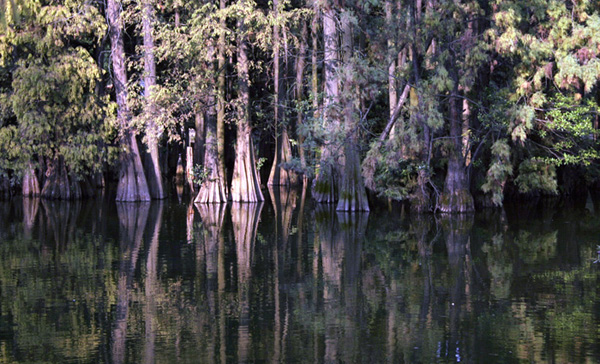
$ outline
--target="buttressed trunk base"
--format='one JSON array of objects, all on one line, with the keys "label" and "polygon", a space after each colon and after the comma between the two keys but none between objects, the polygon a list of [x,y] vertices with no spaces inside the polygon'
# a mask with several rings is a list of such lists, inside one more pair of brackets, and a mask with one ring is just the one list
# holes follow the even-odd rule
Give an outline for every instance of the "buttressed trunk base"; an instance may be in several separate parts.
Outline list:
[{"label": "buttressed trunk base", "polygon": [[[150,201],[150,196],[148,187],[139,152],[136,138],[131,132],[129,136],[123,139],[128,139],[130,149],[128,153],[123,153],[121,157],[121,163],[122,163],[119,174],[119,181],[117,189],[116,201],[126,201],[130,202],[139,201]],[[124,140],[122,144],[126,144]]]}]

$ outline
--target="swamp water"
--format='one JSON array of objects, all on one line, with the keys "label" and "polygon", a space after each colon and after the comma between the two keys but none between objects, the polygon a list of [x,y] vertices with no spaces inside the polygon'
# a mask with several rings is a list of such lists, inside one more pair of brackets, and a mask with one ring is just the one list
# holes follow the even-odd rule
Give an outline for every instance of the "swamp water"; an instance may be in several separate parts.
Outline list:
[{"label": "swamp water", "polygon": [[361,363],[425,363],[598,362],[600,358],[600,263],[594,263],[600,241],[600,214],[591,204],[577,208],[524,207],[452,217],[407,215],[400,212],[339,213],[301,198],[299,192],[271,191],[271,199],[262,204],[195,205],[170,201],[146,203],[119,203],[97,200],[70,203],[27,199],[0,202],[0,363],[225,363],[234,362]]}]

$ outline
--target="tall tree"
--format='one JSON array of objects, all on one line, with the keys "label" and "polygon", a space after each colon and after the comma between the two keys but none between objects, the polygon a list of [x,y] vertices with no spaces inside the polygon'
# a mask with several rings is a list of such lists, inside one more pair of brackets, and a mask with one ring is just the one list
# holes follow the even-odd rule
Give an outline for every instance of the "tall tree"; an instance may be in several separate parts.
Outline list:
[{"label": "tall tree", "polygon": [[284,80],[287,79],[287,62],[281,54],[281,34],[282,30],[281,24],[284,20],[280,15],[281,6],[278,0],[273,0],[273,9],[272,13],[274,25],[273,26],[273,61],[274,95],[274,112],[275,138],[276,142],[275,147],[275,154],[267,185],[293,185],[297,183],[297,177],[295,173],[290,170],[285,168],[284,164],[291,162],[292,156],[288,130],[288,125],[283,105],[285,104],[285,85]]},{"label": "tall tree", "polygon": [[[225,106],[226,102],[225,98],[226,86],[226,76],[225,39],[224,29],[225,27],[225,17],[221,16],[219,20],[221,31],[218,36],[217,51],[217,60],[218,64],[217,77],[217,89],[216,93],[217,97],[217,116],[216,135],[217,153],[219,173],[225,186],[225,194],[227,194],[228,175],[225,162]],[[226,7],[226,0],[220,0],[219,5],[220,10],[224,11]]]},{"label": "tall tree", "polygon": [[249,71],[250,63],[248,56],[248,38],[246,21],[244,12],[249,12],[253,10],[252,5],[243,0],[239,3],[241,4],[243,11],[238,18],[237,23],[237,59],[238,87],[238,109],[236,151],[236,155],[231,186],[231,198],[233,201],[248,202],[254,202],[263,201],[264,199],[260,186],[257,170],[251,134],[252,129],[250,119]]},{"label": "tall tree", "polygon": [[7,2],[0,4],[0,8],[4,15],[0,22],[0,87],[0,171],[12,170],[15,175],[23,177],[23,195],[42,195],[47,198],[60,199],[76,199],[95,192],[92,188],[80,188],[88,182],[87,176],[100,170],[105,155],[102,146],[104,113],[103,100],[96,95],[96,85],[100,77],[100,70],[92,56],[106,28],[99,11],[95,6],[79,2],[40,3],[26,1],[17,3]]},{"label": "tall tree", "polygon": [[333,140],[340,126],[339,113],[337,109],[340,100],[338,80],[336,72],[338,59],[339,42],[338,41],[339,34],[336,26],[337,16],[337,12],[330,2],[325,1],[322,5],[322,21],[323,31],[324,53],[323,65],[324,69],[324,85],[323,108],[322,114],[323,124],[327,131],[329,137],[325,145],[322,146],[318,172],[314,181],[313,196],[317,202],[326,203],[336,203],[338,196],[336,191],[339,172],[336,167],[338,163],[338,157],[336,147]]},{"label": "tall tree", "polygon": [[162,199],[166,197],[163,185],[159,156],[158,143],[161,133],[160,129],[155,120],[156,106],[153,97],[157,83],[156,78],[155,43],[153,34],[155,19],[154,0],[143,0],[142,20],[144,53],[144,92],[146,100],[145,110],[146,120],[145,136],[150,158],[149,159],[147,165],[149,191],[152,198],[157,199]]},{"label": "tall tree", "polygon": [[357,113],[354,106],[356,102],[355,98],[356,94],[355,90],[357,85],[353,79],[356,70],[353,57],[354,50],[353,39],[353,30],[351,24],[354,15],[346,9],[341,15],[342,43],[343,77],[343,90],[341,99],[344,123],[343,128],[343,134],[345,137],[343,148],[344,153],[339,190],[339,198],[337,206],[337,211],[368,211],[369,207],[360,166],[359,154],[357,149],[359,136]]},{"label": "tall tree", "polygon": [[[302,103],[304,96],[304,71],[306,63],[307,50],[308,32],[307,27],[308,29],[307,20],[302,20],[302,29],[299,41],[297,60],[296,59],[295,68],[296,73],[295,90],[296,102],[298,106]],[[301,131],[304,123],[304,113],[301,109],[297,109],[296,112],[297,116],[296,123],[296,129],[298,133],[298,149],[300,160],[300,166],[302,171],[303,185],[308,183],[306,152],[304,145],[305,138]]]},{"label": "tall tree", "polygon": [[201,184],[198,194],[193,202],[200,203],[223,203],[227,202],[227,198],[225,185],[226,179],[222,172],[219,164],[218,151],[217,119],[213,118],[209,118],[206,125],[205,138],[206,145],[204,159],[204,167],[207,173],[205,180]]},{"label": "tall tree", "polygon": [[[479,14],[481,10],[476,2],[467,2],[461,6],[449,5],[446,9],[451,13],[463,20],[459,23],[453,22],[454,26],[441,38],[439,56],[439,67],[444,67],[447,71],[452,84],[449,91],[448,104],[449,134],[450,140],[448,164],[443,191],[438,202],[439,209],[443,212],[469,212],[474,210],[474,201],[470,189],[470,177],[468,171],[468,145],[463,145],[463,135],[468,135],[469,125],[469,114],[463,119],[462,105],[467,96],[464,91],[469,90],[475,79],[480,63],[475,57],[478,50],[477,44],[474,39],[473,24],[472,18]],[[444,27],[448,27],[451,21],[447,20],[441,23]],[[468,103],[464,112],[469,112]]]},{"label": "tall tree", "polygon": [[123,37],[123,27],[121,15],[121,8],[119,0],[107,0],[107,17],[109,25],[109,32],[111,43],[113,82],[116,94],[117,106],[117,117],[120,136],[119,143],[124,150],[120,154],[119,179],[116,197],[116,201],[149,201],[150,197],[146,178],[142,164],[134,128],[130,124],[131,116],[127,100],[127,77],[125,59],[125,53]]}]

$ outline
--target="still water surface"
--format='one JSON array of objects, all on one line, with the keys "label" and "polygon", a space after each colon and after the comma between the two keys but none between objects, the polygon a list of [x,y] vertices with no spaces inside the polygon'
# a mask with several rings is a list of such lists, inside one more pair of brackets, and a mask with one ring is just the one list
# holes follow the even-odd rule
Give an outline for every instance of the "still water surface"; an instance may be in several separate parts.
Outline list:
[{"label": "still water surface", "polygon": [[196,205],[174,201],[131,204],[96,200],[70,203],[23,199],[0,203],[0,363],[227,363],[231,362],[350,363],[425,363],[600,362],[600,263],[594,263],[600,238],[600,219],[592,205],[576,207],[519,206],[513,209],[453,217],[410,216],[399,210],[346,214],[302,200],[300,192],[270,191],[271,200],[258,204]]}]

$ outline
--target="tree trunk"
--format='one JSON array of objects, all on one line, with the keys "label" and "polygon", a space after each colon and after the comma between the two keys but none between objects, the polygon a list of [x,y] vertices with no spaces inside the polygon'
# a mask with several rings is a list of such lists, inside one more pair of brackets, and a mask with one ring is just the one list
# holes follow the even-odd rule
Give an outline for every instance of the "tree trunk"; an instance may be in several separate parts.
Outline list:
[{"label": "tree trunk", "polygon": [[[338,132],[339,126],[339,111],[335,110],[339,103],[339,87],[336,72],[338,56],[338,33],[336,27],[336,11],[325,3],[322,16],[324,44],[324,70],[325,88],[323,104],[323,123],[328,132],[332,137],[327,139],[333,140],[333,136]],[[321,155],[319,169],[313,185],[313,195],[316,201],[322,203],[335,203],[338,197],[337,190],[338,171],[337,166],[339,157],[336,153],[336,147],[331,143],[321,147]]]},{"label": "tree trunk", "polygon": [[[419,90],[420,82],[419,56],[416,44],[412,43],[410,48],[413,78],[415,89],[417,105],[411,105],[416,111],[416,118],[418,126],[422,129],[422,148],[419,158],[421,162],[426,168],[420,168],[418,172],[417,186],[416,190],[411,197],[411,210],[419,213],[430,212],[432,203],[430,184],[430,178],[431,138],[431,130],[421,109],[422,105],[421,96]],[[422,2],[418,0],[415,4],[412,14],[414,21],[413,33],[416,37],[418,27],[420,25],[422,6]]]},{"label": "tree trunk", "polygon": [[[304,80],[303,77],[306,60],[307,36],[307,23],[303,22],[302,27],[302,31],[300,39],[299,52],[296,63],[296,82],[295,89],[297,105],[300,105],[303,99]],[[303,184],[306,185],[308,180],[307,181],[306,169],[307,165],[306,160],[306,152],[304,149],[304,136],[298,131],[304,122],[303,118],[304,116],[302,111],[298,110],[297,113],[296,128],[298,136],[298,147],[303,179]]]},{"label": "tree trunk", "polygon": [[193,161],[194,165],[199,165],[204,166],[204,160],[206,145],[206,129],[207,119],[211,118],[200,111],[197,111],[195,115],[195,126],[194,151]]},{"label": "tree trunk", "polygon": [[264,200],[259,181],[255,162],[254,149],[251,138],[249,86],[249,62],[247,52],[247,36],[244,22],[241,18],[238,22],[238,50],[237,55],[238,87],[239,99],[236,152],[236,156],[233,174],[231,190],[231,197],[233,201],[248,202],[256,202]]},{"label": "tree trunk", "polygon": [[[276,138],[275,154],[267,185],[281,185],[288,186],[297,184],[297,177],[294,172],[284,168],[283,164],[291,162],[292,158],[291,151],[291,147],[288,132],[288,124],[284,121],[285,115],[283,105],[285,101],[283,80],[287,77],[285,70],[282,78],[281,72],[282,58],[280,52],[280,28],[277,22],[273,27],[273,53],[274,61],[273,65],[274,75],[274,119]],[[273,9],[274,15],[277,19],[279,15],[279,0],[273,0]]]},{"label": "tree trunk", "polygon": [[0,200],[9,198],[11,194],[11,189],[10,182],[9,178],[1,174],[0,175]]},{"label": "tree trunk", "polygon": [[115,88],[118,113],[117,117],[120,131],[120,141],[122,153],[120,157],[119,180],[116,197],[116,201],[146,201],[150,200],[147,182],[142,164],[135,134],[130,125],[130,112],[127,103],[127,81],[123,35],[123,28],[118,0],[107,0],[107,16],[109,24],[113,72],[113,83]]},{"label": "tree trunk", "polygon": [[222,174],[219,163],[218,152],[217,126],[215,118],[209,118],[206,127],[206,144],[204,160],[204,166],[207,170],[208,174],[206,178],[200,186],[199,192],[194,201],[196,203],[223,203],[227,202],[227,198],[225,184],[225,178]]},{"label": "tree trunk", "polygon": [[143,5],[143,15],[142,19],[144,52],[144,83],[146,102],[146,135],[148,150],[150,155],[150,159],[148,165],[148,185],[150,194],[153,199],[162,199],[166,197],[163,185],[159,157],[158,143],[161,132],[154,120],[156,112],[156,106],[153,97],[154,90],[156,86],[156,67],[154,51],[154,38],[152,33],[155,20],[153,0],[144,0]]},{"label": "tree trunk", "polygon": [[458,87],[456,77],[455,80],[455,87],[449,98],[450,124],[450,135],[452,142],[452,147],[449,157],[447,173],[444,186],[444,190],[438,202],[439,211],[450,213],[459,212],[457,213],[474,211],[474,201],[469,189],[470,185],[462,153],[462,138],[461,136],[462,126],[460,114],[458,110]]},{"label": "tree trunk", "polygon": [[[386,59],[388,64],[388,81],[389,111],[390,119],[392,118],[396,107],[398,96],[396,74],[396,57],[394,56],[396,45],[394,41],[394,37],[389,37],[387,43],[387,55]],[[385,0],[385,16],[386,24],[388,29],[394,29],[393,22],[394,18],[393,9],[393,0]],[[390,131],[390,136],[392,139],[395,134],[395,127],[392,127]]]},{"label": "tree trunk", "polygon": [[135,135],[130,131],[125,131],[125,135],[122,139],[122,144],[129,146],[129,152],[122,152],[121,156],[119,176],[119,180],[117,188],[116,201],[128,202],[139,201],[150,201],[150,196],[141,160],[137,142]]},{"label": "tree trunk", "polygon": [[[336,210],[339,211],[368,211],[369,209],[367,197],[361,172],[359,155],[357,150],[358,144],[358,123],[355,117],[354,106],[353,91],[356,87],[352,79],[345,79],[343,83],[344,90],[343,91],[342,102],[344,109],[344,133],[345,137],[344,150],[344,159],[341,180],[341,184],[339,188],[339,199]],[[353,75],[353,32],[350,22],[349,16],[342,16],[342,48],[343,53],[344,69],[352,71],[344,73]]]},{"label": "tree trunk", "polygon": [[318,76],[318,54],[319,50],[318,45],[318,36],[319,16],[320,12],[317,0],[315,0],[313,6],[314,15],[313,15],[311,31],[312,48],[311,57],[311,92],[312,96],[313,116],[315,120],[319,118],[319,99]]},{"label": "tree trunk", "polygon": [[[225,161],[225,103],[226,81],[226,70],[225,47],[225,36],[223,32],[221,32],[218,39],[217,50],[218,75],[217,80],[217,90],[216,94],[217,98],[217,125],[216,129],[217,143],[217,152],[220,177],[222,176],[226,194],[228,193],[227,188],[228,176]],[[220,9],[223,10],[226,8],[226,0],[220,0]],[[221,18],[221,28],[225,28],[225,20]]]},{"label": "tree trunk", "polygon": [[33,197],[40,195],[40,189],[38,180],[35,171],[31,162],[29,162],[28,166],[25,170],[22,183],[22,196]]},{"label": "tree trunk", "polygon": [[64,163],[61,156],[48,164],[46,175],[47,176],[41,193],[41,197],[49,199],[68,200],[81,199],[82,193],[79,183],[76,179],[70,176]]}]

